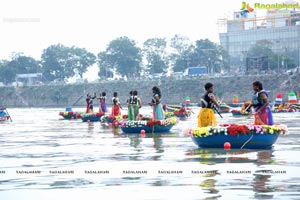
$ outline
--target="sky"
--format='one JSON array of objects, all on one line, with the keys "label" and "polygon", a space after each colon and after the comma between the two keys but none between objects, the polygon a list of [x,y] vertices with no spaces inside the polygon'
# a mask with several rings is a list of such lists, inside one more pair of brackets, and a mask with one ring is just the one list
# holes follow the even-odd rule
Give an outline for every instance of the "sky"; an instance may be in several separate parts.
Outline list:
[{"label": "sky", "polygon": [[[66,46],[74,46],[86,49],[96,55],[100,52],[105,50],[110,41],[122,36],[127,36],[131,39],[135,40],[140,47],[146,39],[157,37],[169,39],[176,34],[187,36],[193,42],[200,39],[204,39],[208,38],[214,42],[219,43],[217,19],[232,17],[234,11],[238,11],[241,7],[243,0],[218,1],[188,0],[0,0],[0,59],[10,59],[13,52],[22,52],[26,55],[39,59],[44,49],[51,45],[60,43]],[[262,2],[280,2],[277,0],[265,0]],[[248,0],[247,3],[253,3],[259,1],[252,0]]]}]

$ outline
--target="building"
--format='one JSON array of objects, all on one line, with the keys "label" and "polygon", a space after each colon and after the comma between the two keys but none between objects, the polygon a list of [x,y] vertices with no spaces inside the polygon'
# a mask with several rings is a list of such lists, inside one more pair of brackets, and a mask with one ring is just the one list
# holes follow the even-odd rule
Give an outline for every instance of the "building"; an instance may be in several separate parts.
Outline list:
[{"label": "building", "polygon": [[255,45],[257,41],[269,41],[272,45],[271,47],[272,51],[278,55],[278,67],[284,67],[283,58],[288,56],[294,60],[296,65],[300,66],[300,12],[295,10],[279,9],[275,10],[271,8],[264,17],[256,17],[255,13],[250,16],[245,16],[241,15],[241,12],[234,12],[233,20],[221,19],[218,21],[220,42],[223,47],[228,53],[230,57],[230,63],[232,67],[239,66],[241,71],[246,70],[247,52],[251,46]]},{"label": "building", "polygon": [[15,86],[20,86],[27,85],[25,86],[40,85],[42,82],[42,77],[43,79],[42,73],[34,73],[30,74],[16,74],[16,79]]}]

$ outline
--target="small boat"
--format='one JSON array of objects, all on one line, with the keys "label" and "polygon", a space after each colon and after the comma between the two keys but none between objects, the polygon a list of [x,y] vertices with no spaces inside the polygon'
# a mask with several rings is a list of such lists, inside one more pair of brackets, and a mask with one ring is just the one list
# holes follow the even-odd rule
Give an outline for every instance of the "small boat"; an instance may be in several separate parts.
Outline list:
[{"label": "small boat", "polygon": [[185,110],[187,111],[183,112],[179,110],[180,111],[175,111],[174,114],[177,118],[181,120],[185,120],[191,115],[191,111],[189,110]]},{"label": "small boat", "polygon": [[[191,115],[192,111],[190,108],[183,107],[183,106],[182,106],[169,105],[165,106],[166,113],[168,113],[168,116],[175,116],[179,119],[181,120],[185,120]],[[171,114],[172,113],[174,114]]]},{"label": "small boat", "polygon": [[179,110],[182,106],[178,105],[168,105],[164,104],[163,107],[164,108],[166,112],[174,112]]},{"label": "small boat", "polygon": [[287,104],[282,103],[280,104],[276,104],[272,107],[271,111],[273,112],[271,113],[289,113],[296,112],[298,108],[298,107],[292,104],[287,103]]},{"label": "small boat", "polygon": [[229,113],[231,108],[231,107],[224,103],[223,102],[220,106],[219,111],[221,113]]},{"label": "small boat", "polygon": [[99,119],[103,116],[104,116],[105,113],[103,112],[100,112],[96,113],[86,113],[81,115],[81,118],[83,122],[97,122],[101,120]]},{"label": "small boat", "polygon": [[69,119],[67,120],[73,119],[77,119],[81,118],[81,114],[83,114],[83,111],[82,113],[78,112],[68,111],[70,112],[66,111],[64,112],[59,112],[59,115],[63,117],[65,119]]},{"label": "small boat", "polygon": [[81,112],[76,112],[71,110],[73,109],[71,107],[67,107],[64,112],[59,112],[59,115],[63,117],[63,118],[68,120],[73,119],[77,119],[81,118],[81,114],[83,114],[83,112],[79,113]]},{"label": "small boat", "polygon": [[270,149],[277,139],[280,134],[287,134],[287,127],[283,125],[274,125],[270,126],[266,125],[247,125],[227,124],[223,124],[223,125],[197,128],[186,130],[185,133],[189,135],[197,146],[201,148],[224,148],[224,143],[229,142],[232,148],[261,149]]},{"label": "small boat", "polygon": [[250,113],[248,112],[243,112],[240,110],[233,109],[232,111],[231,109],[232,116],[235,117],[250,116]]},{"label": "small boat", "polygon": [[228,103],[227,105],[231,107],[242,107],[244,103]]},{"label": "small boat", "polygon": [[2,122],[6,121],[11,120],[10,116],[6,110],[6,108],[1,107],[0,110],[0,122]]},{"label": "small boat", "polygon": [[118,121],[117,119],[113,124],[114,127],[120,127],[124,134],[125,133],[141,133],[141,131],[144,131],[146,133],[169,133],[172,127],[177,123],[177,119],[175,117],[171,117],[164,120],[155,120],[149,119],[151,120],[141,120],[135,121],[123,119]]},{"label": "small boat", "polygon": [[128,115],[117,116],[107,115],[103,115],[102,117],[101,115],[100,122],[103,123],[108,124],[112,123],[116,120],[127,119],[128,117]]}]

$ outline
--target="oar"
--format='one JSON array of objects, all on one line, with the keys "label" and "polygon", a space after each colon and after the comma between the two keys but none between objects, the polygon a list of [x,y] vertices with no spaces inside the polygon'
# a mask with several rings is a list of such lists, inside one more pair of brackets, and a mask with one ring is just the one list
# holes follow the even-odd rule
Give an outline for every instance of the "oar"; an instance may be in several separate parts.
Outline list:
[{"label": "oar", "polygon": [[218,113],[221,118],[223,118],[219,111],[218,110],[215,106],[214,104],[212,108]]},{"label": "oar", "polygon": [[12,121],[12,119],[6,108],[5,109],[6,111],[9,116],[11,123]]},{"label": "oar", "polygon": [[252,104],[249,104],[245,109],[244,111],[248,111],[246,110],[252,106]]}]

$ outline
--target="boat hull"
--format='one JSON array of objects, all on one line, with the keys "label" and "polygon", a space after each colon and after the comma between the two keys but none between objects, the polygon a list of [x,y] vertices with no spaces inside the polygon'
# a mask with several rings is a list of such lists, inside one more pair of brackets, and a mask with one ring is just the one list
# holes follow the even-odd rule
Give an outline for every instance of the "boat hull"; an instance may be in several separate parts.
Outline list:
[{"label": "boat hull", "polygon": [[59,112],[59,115],[63,117],[64,119],[68,120],[77,119],[81,118],[81,114],[77,112],[73,112],[71,111],[69,112]]},{"label": "boat hull", "polygon": [[236,136],[224,135],[215,135],[204,137],[192,137],[193,142],[199,147],[202,148],[224,148],[224,144],[225,142],[229,142],[231,144],[231,148],[243,148],[241,147],[248,149],[268,149],[272,148],[272,146],[276,141],[278,138],[279,134],[245,134]]},{"label": "boat hull", "polygon": [[10,116],[3,116],[5,117],[0,117],[0,122],[2,122],[10,120]]},{"label": "boat hull", "polygon": [[101,118],[104,114],[105,113],[93,113],[91,114],[85,114],[81,116],[82,121],[85,122],[99,122]]},{"label": "boat hull", "polygon": [[143,131],[144,129],[145,133],[166,133],[170,132],[170,131],[173,126],[174,125],[161,126],[163,125],[154,125],[154,127],[147,126],[135,127],[120,127],[123,132],[126,133],[141,133],[142,129]]}]

